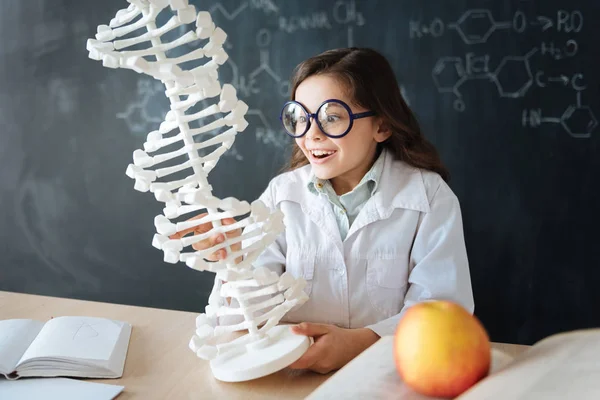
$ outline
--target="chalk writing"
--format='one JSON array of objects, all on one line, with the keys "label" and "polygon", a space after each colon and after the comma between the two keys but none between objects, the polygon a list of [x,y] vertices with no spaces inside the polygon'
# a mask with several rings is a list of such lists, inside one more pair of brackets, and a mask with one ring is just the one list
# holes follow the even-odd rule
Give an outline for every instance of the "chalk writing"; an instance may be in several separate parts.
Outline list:
[{"label": "chalk writing", "polygon": [[[462,86],[466,81],[483,80],[494,82],[500,98],[513,99],[525,97],[532,87],[543,89],[551,87],[563,87],[575,91],[578,97],[576,104],[568,107],[560,117],[551,117],[543,116],[541,107],[524,110],[522,116],[522,126],[527,127],[537,127],[544,123],[560,123],[569,135],[578,138],[588,138],[598,124],[594,114],[590,107],[582,105],[580,101],[581,94],[587,87],[583,74],[579,72],[547,74],[544,70],[533,71],[531,59],[534,55],[559,60],[578,57],[579,49],[577,39],[573,37],[562,40],[554,34],[552,40],[542,39],[539,44],[524,55],[506,55],[501,58],[494,69],[490,69],[491,58],[490,54],[474,52],[466,52],[464,56],[444,55],[438,58],[432,69],[432,80],[439,94],[449,93],[455,96],[453,104],[455,110],[462,113],[468,107],[463,97]],[[465,46],[484,46],[497,31],[508,30],[521,34],[530,29],[538,34],[550,31],[562,34],[576,34],[582,31],[584,24],[584,16],[580,10],[561,10],[545,15],[528,15],[519,9],[505,20],[497,19],[489,9],[467,9],[454,22],[446,22],[437,16],[429,20],[408,20],[408,37],[414,40],[434,40],[455,31]]]},{"label": "chalk writing", "polygon": [[553,117],[543,116],[543,112],[541,108],[523,110],[522,115],[522,126],[536,128],[544,123],[559,124],[563,127],[566,133],[572,137],[581,139],[584,138],[590,138],[593,130],[598,126],[598,122],[591,108],[586,105],[582,105],[581,98],[581,92],[577,92],[576,103],[568,106],[560,117]]},{"label": "chalk writing", "polygon": [[288,33],[293,33],[299,30],[328,29],[332,29],[327,12],[322,11],[310,13],[309,15],[299,16],[292,16],[288,17],[284,16],[279,16],[279,29]]}]

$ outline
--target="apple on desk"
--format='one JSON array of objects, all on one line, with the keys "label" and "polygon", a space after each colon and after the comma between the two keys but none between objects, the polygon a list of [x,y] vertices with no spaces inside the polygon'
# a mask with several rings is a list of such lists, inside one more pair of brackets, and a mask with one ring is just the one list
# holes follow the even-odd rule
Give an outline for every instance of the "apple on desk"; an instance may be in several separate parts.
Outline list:
[{"label": "apple on desk", "polygon": [[396,330],[394,340],[394,357],[398,373],[407,386],[419,393],[429,396],[452,398],[458,396],[489,374],[491,363],[491,345],[489,336],[480,321],[460,305],[449,301],[438,300],[419,303],[410,307],[400,321]]}]

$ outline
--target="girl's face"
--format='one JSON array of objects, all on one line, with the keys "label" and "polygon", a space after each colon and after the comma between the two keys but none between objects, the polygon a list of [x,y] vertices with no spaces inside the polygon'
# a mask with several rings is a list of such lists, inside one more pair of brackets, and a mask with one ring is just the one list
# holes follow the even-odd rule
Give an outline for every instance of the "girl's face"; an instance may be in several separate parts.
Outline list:
[{"label": "girl's face", "polygon": [[[385,130],[377,117],[369,117],[354,120],[352,128],[344,137],[335,139],[327,136],[321,131],[316,121],[312,120],[310,128],[303,137],[295,139],[297,144],[309,161],[316,177],[325,180],[330,180],[334,189],[339,195],[351,191],[360,181],[373,164],[376,152],[377,143],[381,142],[388,138],[391,133]],[[356,105],[348,96],[344,86],[334,77],[330,75],[313,75],[303,81],[297,88],[295,94],[295,100],[303,105],[309,113],[315,113],[320,105],[325,101],[331,99],[337,99],[346,103],[354,113],[369,111]]]}]

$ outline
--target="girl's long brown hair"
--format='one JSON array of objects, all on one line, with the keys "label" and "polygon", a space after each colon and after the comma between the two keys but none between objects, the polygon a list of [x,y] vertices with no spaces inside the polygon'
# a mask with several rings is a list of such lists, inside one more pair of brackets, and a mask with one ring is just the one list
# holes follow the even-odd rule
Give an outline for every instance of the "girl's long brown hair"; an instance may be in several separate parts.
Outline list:
[{"label": "girl's long brown hair", "polygon": [[[402,96],[394,73],[386,58],[375,50],[355,47],[326,51],[303,62],[296,67],[291,84],[291,99],[294,100],[296,89],[305,79],[313,75],[326,74],[336,77],[346,86],[350,96],[357,105],[376,112],[377,116],[391,129],[392,135],[379,145],[390,150],[395,159],[403,161],[413,166],[438,173],[445,181],[449,181],[449,173],[443,164],[436,149],[423,135],[415,117]],[[293,170],[309,163],[299,147],[294,144],[288,170]]]}]

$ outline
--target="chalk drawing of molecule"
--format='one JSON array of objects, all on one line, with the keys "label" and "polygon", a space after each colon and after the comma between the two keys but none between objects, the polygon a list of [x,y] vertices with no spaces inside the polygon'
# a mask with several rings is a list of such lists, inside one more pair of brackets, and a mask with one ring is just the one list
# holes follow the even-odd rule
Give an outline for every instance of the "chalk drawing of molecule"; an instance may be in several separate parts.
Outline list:
[{"label": "chalk drawing of molecule", "polygon": [[[259,94],[270,85],[275,85],[276,93],[283,97],[289,96],[290,86],[290,82],[284,79],[271,68],[270,61],[271,32],[266,29],[260,29],[256,36],[256,42],[259,49],[260,58],[259,65],[246,76],[242,76],[238,66],[229,58],[225,65],[229,67],[231,72],[231,82],[242,97],[248,97]],[[258,141],[279,148],[283,148],[289,145],[289,138],[278,124],[276,130],[262,110],[254,108],[250,108],[246,114],[251,127],[256,127],[256,137]]]},{"label": "chalk drawing of molecule", "polygon": [[237,8],[232,11],[230,11],[224,6],[220,2],[215,4],[209,8],[209,13],[214,16],[218,10],[223,16],[223,17],[229,21],[233,21],[238,15],[247,8],[249,2],[242,2]]},{"label": "chalk drawing of molecule", "polygon": [[542,116],[543,112],[541,108],[527,110],[523,110],[522,117],[522,127],[537,127],[544,123],[560,124],[568,135],[575,138],[582,139],[590,138],[592,133],[598,126],[598,121],[592,110],[589,106],[582,104],[581,97],[581,91],[577,91],[576,103],[568,106],[560,117],[552,117]]},{"label": "chalk drawing of molecule", "polygon": [[224,65],[230,68],[231,80],[231,84],[245,97],[261,93],[261,90],[265,85],[259,82],[265,80],[275,84],[277,92],[280,96],[285,97],[289,96],[290,82],[284,79],[271,68],[270,61],[271,56],[269,47],[271,43],[271,34],[269,30],[265,29],[260,29],[256,36],[256,42],[259,49],[259,65],[246,76],[242,76],[236,63],[229,58]]},{"label": "chalk drawing of molecule", "polygon": [[530,57],[538,51],[536,47],[523,56],[505,56],[497,67],[492,78],[498,89],[499,95],[502,97],[516,98],[523,97],[533,83],[533,77],[529,60]]},{"label": "chalk drawing of molecule", "polygon": [[456,111],[464,111],[466,107],[462,97],[461,87],[467,80],[484,79],[494,82],[500,97],[511,98],[523,98],[533,83],[533,76],[529,59],[539,49],[535,48],[522,56],[504,56],[494,71],[489,68],[490,55],[476,56],[472,53],[468,53],[464,61],[462,57],[440,57],[432,69],[432,79],[439,93],[453,93],[456,97],[454,107]]},{"label": "chalk drawing of molecule", "polygon": [[475,9],[467,11],[459,18],[457,22],[448,24],[448,29],[455,29],[466,45],[485,43],[494,31],[501,29],[509,29],[513,27],[513,22],[499,22],[495,21],[490,11],[486,9]]},{"label": "chalk drawing of molecule", "polygon": [[129,104],[124,112],[117,113],[117,118],[125,120],[129,130],[133,133],[139,135],[144,135],[154,129],[161,123],[162,123],[167,112],[167,104],[164,100],[164,87],[161,82],[149,79],[141,79],[137,81],[137,100]]}]

